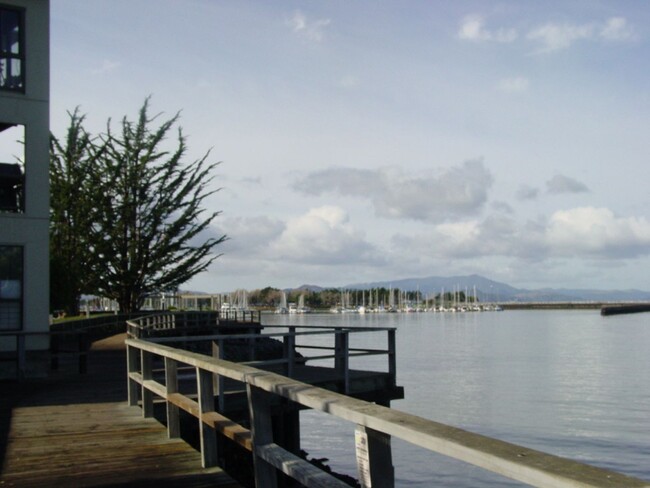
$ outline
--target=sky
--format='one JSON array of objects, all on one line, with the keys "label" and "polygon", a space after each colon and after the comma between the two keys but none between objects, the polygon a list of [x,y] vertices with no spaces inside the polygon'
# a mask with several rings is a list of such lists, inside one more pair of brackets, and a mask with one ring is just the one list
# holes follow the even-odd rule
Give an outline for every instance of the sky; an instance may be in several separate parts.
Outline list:
[{"label": "sky", "polygon": [[641,1],[367,1],[51,0],[51,131],[62,137],[71,111],[79,105],[91,133],[103,132],[110,117],[117,124],[125,115],[133,120],[147,95],[153,112],[169,118],[180,110],[180,123],[188,139],[188,163],[210,151],[209,160],[219,162],[213,184],[220,189],[205,202],[208,211],[222,211],[207,234],[228,237],[211,267],[182,288],[210,292],[310,284],[329,286],[417,277],[477,274],[521,288],[650,289],[650,5]]}]

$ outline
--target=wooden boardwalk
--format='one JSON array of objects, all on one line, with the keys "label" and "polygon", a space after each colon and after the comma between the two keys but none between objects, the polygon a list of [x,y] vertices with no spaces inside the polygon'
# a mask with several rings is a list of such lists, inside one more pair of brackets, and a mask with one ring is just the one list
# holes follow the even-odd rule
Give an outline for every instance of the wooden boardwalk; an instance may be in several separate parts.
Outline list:
[{"label": "wooden boardwalk", "polygon": [[61,376],[46,380],[19,384],[10,382],[0,383],[0,459],[2,463],[0,487],[109,487],[128,486],[191,487],[240,487],[219,468],[202,469],[199,453],[181,439],[168,439],[165,427],[153,419],[143,419],[141,408],[127,406],[125,361],[124,352],[119,346],[121,340],[113,338],[96,344],[89,357],[88,374],[83,376]]}]

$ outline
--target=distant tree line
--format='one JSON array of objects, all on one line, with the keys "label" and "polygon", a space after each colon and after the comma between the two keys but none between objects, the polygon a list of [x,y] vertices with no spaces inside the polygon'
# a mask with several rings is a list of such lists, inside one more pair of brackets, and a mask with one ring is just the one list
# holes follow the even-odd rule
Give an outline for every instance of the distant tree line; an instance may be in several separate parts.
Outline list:
[{"label": "distant tree line", "polygon": [[[414,303],[419,302],[424,304],[425,300],[434,301],[438,306],[441,302],[441,294],[426,295],[419,291],[403,291],[397,288],[393,289],[382,287],[370,289],[350,289],[328,288],[317,291],[297,289],[286,291],[287,302],[298,302],[303,295],[305,305],[313,309],[324,309],[341,306],[343,302],[350,306],[354,307],[363,305],[368,306],[371,302],[374,306],[381,305],[388,306],[391,301],[390,294],[394,295],[392,302],[397,305],[399,301]],[[281,303],[283,290],[271,287],[251,291],[248,296],[249,304],[256,307],[269,308],[277,307]],[[457,292],[445,292],[443,298],[445,303],[450,304],[454,302],[465,303],[467,295],[462,291]],[[473,296],[467,296],[467,301],[471,303],[475,300]]]}]

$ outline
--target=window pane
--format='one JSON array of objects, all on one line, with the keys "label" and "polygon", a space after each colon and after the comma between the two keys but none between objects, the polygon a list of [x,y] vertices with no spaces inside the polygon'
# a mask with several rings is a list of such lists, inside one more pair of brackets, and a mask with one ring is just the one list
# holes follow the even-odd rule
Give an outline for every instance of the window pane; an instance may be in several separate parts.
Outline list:
[{"label": "window pane", "polygon": [[22,40],[22,12],[18,10],[4,8],[0,8],[0,89],[24,91],[24,66],[23,64],[24,48],[21,44]]},{"label": "window pane", "polygon": [[0,330],[9,330],[22,328],[23,261],[23,248],[20,246],[0,246]]},{"label": "window pane", "polygon": [[0,9],[0,50],[3,54],[7,53],[20,54],[20,14],[17,10]]}]

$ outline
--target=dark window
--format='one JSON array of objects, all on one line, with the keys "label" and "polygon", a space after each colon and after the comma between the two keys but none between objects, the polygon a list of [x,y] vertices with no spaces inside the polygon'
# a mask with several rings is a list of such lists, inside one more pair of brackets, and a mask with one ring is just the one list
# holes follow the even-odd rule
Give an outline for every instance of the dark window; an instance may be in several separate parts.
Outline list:
[{"label": "dark window", "polygon": [[12,124],[0,122],[0,213],[5,212],[20,213],[24,212],[25,161],[24,145],[25,137],[25,127],[19,124]]},{"label": "dark window", "polygon": [[14,246],[0,245],[0,330],[17,330],[22,329],[23,287],[23,250],[22,246]]},{"label": "dark window", "polygon": [[0,89],[15,91],[24,91],[25,87],[24,70],[25,72],[24,41],[23,10],[0,6]]}]

